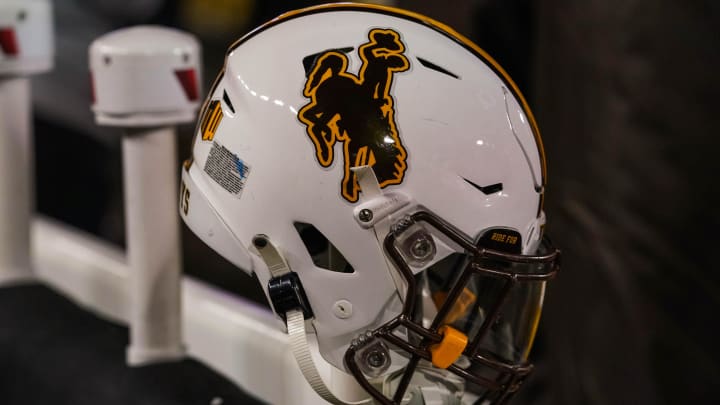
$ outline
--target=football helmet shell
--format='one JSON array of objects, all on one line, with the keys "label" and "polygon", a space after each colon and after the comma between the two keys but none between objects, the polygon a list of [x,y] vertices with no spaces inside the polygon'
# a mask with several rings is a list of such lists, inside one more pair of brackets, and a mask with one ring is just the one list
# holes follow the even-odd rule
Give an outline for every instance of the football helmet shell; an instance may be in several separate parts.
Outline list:
[{"label": "football helmet shell", "polygon": [[[264,235],[277,246],[301,282],[312,313],[312,322],[322,357],[337,368],[349,371],[344,358],[353,339],[379,328],[401,312],[394,301],[409,302],[405,294],[411,278],[458,251],[468,253],[461,243],[442,233],[454,232],[476,242],[490,230],[504,230],[499,237],[519,257],[533,254],[539,249],[545,219],[542,208],[545,179],[545,158],[536,122],[520,91],[501,67],[483,51],[449,27],[421,15],[385,7],[354,4],[340,4],[315,7],[285,14],[246,35],[229,48],[224,67],[205,102],[196,131],[192,156],[182,170],[180,213],[190,228],[205,242],[241,269],[256,274],[267,294],[271,273],[253,245],[254,237]],[[403,277],[386,244],[390,229],[400,218],[426,211],[449,227],[433,234],[429,258],[420,258]],[[325,238],[350,266],[335,272],[317,264],[300,230],[309,226]],[[379,195],[374,199],[359,181],[355,167],[372,167]],[[543,293],[533,304],[539,313]],[[533,342],[530,335],[522,356]]]}]

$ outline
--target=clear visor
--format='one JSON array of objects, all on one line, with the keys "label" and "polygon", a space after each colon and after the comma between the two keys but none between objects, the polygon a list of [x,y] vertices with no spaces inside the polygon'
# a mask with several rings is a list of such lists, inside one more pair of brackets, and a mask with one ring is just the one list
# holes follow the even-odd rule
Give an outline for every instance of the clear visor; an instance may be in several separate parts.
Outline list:
[{"label": "clear visor", "polygon": [[[448,325],[461,332],[467,337],[469,342],[476,341],[481,352],[505,362],[516,364],[526,362],[533,343],[541,313],[546,281],[532,281],[518,282],[511,286],[506,278],[481,271],[472,272],[455,301],[437,325],[441,326]],[[458,278],[468,266],[481,268],[499,266],[501,271],[510,271],[522,274],[540,270],[535,265],[504,264],[483,264],[475,262],[465,254],[456,253],[444,259],[416,276],[416,282],[422,287],[418,292],[420,297],[417,301],[416,314],[422,314],[423,326],[430,327],[447,300],[448,295]]]},{"label": "clear visor", "polygon": [[[497,228],[488,230],[475,241],[431,213],[419,212],[399,222],[385,241],[385,251],[406,282],[406,293],[400,314],[356,343],[348,352],[353,352],[352,361],[346,353],[346,365],[357,378],[360,373],[367,384],[375,387],[374,397],[384,404],[396,404],[418,395],[425,397],[429,388],[446,400],[471,395],[492,403],[501,403],[513,393],[531,369],[527,360],[538,327],[546,283],[559,269],[559,253],[546,239],[540,243],[536,253],[525,255],[520,253],[523,242],[515,230]],[[431,265],[439,245],[452,247],[453,252]],[[413,270],[424,266],[425,270],[415,274]],[[382,370],[372,364],[383,364]]]}]

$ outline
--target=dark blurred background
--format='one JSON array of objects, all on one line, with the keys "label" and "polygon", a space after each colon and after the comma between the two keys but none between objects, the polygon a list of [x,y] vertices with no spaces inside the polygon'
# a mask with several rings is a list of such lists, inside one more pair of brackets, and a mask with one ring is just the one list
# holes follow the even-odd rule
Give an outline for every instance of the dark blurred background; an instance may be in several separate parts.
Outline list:
[{"label": "dark blurred background", "polygon": [[[714,261],[720,236],[720,211],[718,113],[720,58],[720,3],[711,1],[631,0],[542,0],[458,0],[451,2],[403,0],[395,4],[422,13],[453,26],[493,55],[518,83],[532,105],[542,130],[549,163],[549,182],[546,207],[549,233],[564,252],[563,274],[550,286],[535,352],[536,372],[518,398],[518,404],[712,404],[720,376],[720,329],[713,323],[720,319],[720,266]],[[282,12],[318,2],[263,0],[63,0],[55,2],[57,45],[56,69],[34,81],[37,164],[37,205],[40,213],[63,220],[121,246],[124,242],[120,141],[118,131],[96,127],[89,109],[88,44],[99,35],[132,24],[163,24],[191,31],[203,41],[206,90],[221,67],[226,46],[258,24]],[[243,275],[184,230],[185,272],[228,290],[264,302],[257,283]],[[180,129],[180,159],[188,156],[192,127]]]}]

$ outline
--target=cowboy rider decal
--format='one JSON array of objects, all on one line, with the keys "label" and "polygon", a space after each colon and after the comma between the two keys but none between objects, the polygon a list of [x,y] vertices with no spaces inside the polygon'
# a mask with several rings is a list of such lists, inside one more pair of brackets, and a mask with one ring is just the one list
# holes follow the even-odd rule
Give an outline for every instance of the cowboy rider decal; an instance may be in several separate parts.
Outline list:
[{"label": "cowboy rider decal", "polygon": [[336,142],[343,142],[344,175],[341,186],[341,194],[348,202],[356,202],[360,190],[351,167],[367,165],[372,167],[378,179],[380,187],[401,183],[407,168],[406,151],[399,136],[394,117],[394,101],[390,93],[394,74],[408,70],[410,66],[408,59],[404,54],[405,48],[398,33],[390,29],[372,29],[368,35],[369,41],[358,48],[362,64],[357,76],[347,71],[349,58],[343,53],[333,50],[322,53],[317,59],[305,85],[303,94],[311,101],[298,111],[298,118],[307,128],[306,132],[314,144],[317,160],[322,167],[328,167],[334,162],[334,147]]}]

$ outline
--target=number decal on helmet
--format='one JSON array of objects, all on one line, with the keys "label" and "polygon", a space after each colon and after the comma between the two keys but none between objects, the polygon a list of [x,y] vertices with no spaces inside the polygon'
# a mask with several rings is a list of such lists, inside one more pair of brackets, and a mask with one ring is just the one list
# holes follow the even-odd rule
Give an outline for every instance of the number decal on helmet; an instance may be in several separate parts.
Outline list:
[{"label": "number decal on helmet", "polygon": [[359,189],[352,167],[367,165],[373,168],[381,187],[402,183],[407,167],[407,154],[401,140],[394,117],[394,99],[390,93],[394,74],[408,70],[410,66],[408,58],[404,55],[405,47],[398,33],[391,29],[372,29],[368,35],[369,41],[358,48],[362,63],[357,76],[348,71],[348,56],[336,50],[331,50],[323,53],[317,58],[305,84],[303,94],[311,101],[298,111],[298,118],[307,128],[307,134],[313,142],[318,162],[322,167],[329,167],[334,161],[334,147],[337,142],[343,142],[344,175],[341,186],[341,194],[348,202],[357,202]]},{"label": "number decal on helmet", "polygon": [[186,186],[184,181],[181,182],[180,192],[180,196],[179,200],[180,208],[183,214],[187,216],[189,209],[189,205],[190,191]]},{"label": "number decal on helmet", "polygon": [[223,113],[220,100],[212,100],[205,112],[201,120],[201,128],[202,140],[207,141],[212,141],[219,125],[223,117]]}]

